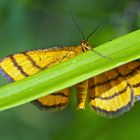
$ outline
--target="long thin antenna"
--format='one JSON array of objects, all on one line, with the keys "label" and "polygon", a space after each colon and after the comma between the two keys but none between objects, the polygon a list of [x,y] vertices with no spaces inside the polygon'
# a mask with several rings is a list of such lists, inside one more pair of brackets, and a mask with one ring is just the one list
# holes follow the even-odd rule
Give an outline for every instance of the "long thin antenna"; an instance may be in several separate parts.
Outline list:
[{"label": "long thin antenna", "polygon": [[72,20],[77,29],[82,37],[82,40],[85,40],[85,37],[82,31],[79,27],[75,19],[74,18],[72,12],[71,14]]},{"label": "long thin antenna", "polygon": [[86,37],[86,41],[88,41],[88,40],[97,30],[98,28],[99,30],[100,25],[99,25]]}]

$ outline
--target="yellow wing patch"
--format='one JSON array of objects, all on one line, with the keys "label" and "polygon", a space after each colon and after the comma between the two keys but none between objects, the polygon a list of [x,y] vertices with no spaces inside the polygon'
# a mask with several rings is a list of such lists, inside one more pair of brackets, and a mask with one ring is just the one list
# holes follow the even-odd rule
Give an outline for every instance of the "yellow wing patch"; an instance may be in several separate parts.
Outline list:
[{"label": "yellow wing patch", "polygon": [[64,109],[68,104],[69,103],[70,89],[68,88],[63,90],[62,90],[58,92],[50,94],[50,95],[45,96],[33,101],[32,103],[38,107],[39,109],[44,110],[51,111],[51,112]]},{"label": "yellow wing patch", "polygon": [[7,75],[7,77],[9,77],[15,81],[20,80],[26,77],[34,74],[41,70],[48,68],[56,64],[60,63],[69,59],[73,57],[79,53],[80,49],[80,47],[78,47],[74,49],[74,47],[70,47],[69,49],[63,48],[57,48],[53,50],[40,50],[25,52],[13,55],[9,55],[11,56],[5,58],[0,61],[0,65],[1,69],[3,75]]},{"label": "yellow wing patch", "polygon": [[127,79],[129,84],[131,87],[132,89],[133,87],[133,91],[135,98],[135,100],[140,100],[140,62],[138,61],[135,61],[131,62],[122,66],[118,68],[118,71]]},{"label": "yellow wing patch", "polygon": [[140,62],[138,61],[134,61],[129,63],[112,70],[106,72],[95,77],[90,79],[89,84],[89,103],[90,107],[96,111],[96,112],[105,116],[111,117],[115,117],[124,113],[125,112],[127,112],[133,106],[134,102],[137,98],[138,101],[140,94],[140,70],[139,72],[140,66]]}]

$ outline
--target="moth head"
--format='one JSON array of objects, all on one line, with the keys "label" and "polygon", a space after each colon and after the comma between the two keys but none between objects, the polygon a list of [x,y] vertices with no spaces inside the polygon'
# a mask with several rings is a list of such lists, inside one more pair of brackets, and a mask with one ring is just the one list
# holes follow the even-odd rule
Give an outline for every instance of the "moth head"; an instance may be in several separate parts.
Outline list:
[{"label": "moth head", "polygon": [[93,47],[87,42],[89,41],[83,40],[80,44],[81,48],[82,46],[83,51],[87,51],[91,49]]}]

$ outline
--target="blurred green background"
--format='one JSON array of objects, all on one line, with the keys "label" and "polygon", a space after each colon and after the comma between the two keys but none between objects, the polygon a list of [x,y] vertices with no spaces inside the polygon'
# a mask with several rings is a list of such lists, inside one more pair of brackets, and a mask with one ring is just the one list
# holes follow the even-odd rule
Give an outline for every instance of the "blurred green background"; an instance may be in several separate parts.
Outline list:
[{"label": "blurred green background", "polygon": [[[81,39],[81,37],[78,32],[71,19],[70,13],[72,12],[85,35],[86,35],[98,25],[101,24],[101,27],[89,41],[92,45],[96,46],[113,39],[114,38],[137,29],[140,27],[140,0],[101,0],[103,1],[95,0],[24,0],[0,0],[0,58],[10,54],[27,50],[31,50],[39,48],[46,48],[56,46],[65,46],[78,45]],[[87,105],[85,111],[76,111],[76,95],[73,93],[69,107],[63,111],[54,113],[48,113],[39,110],[29,103],[15,108],[0,112],[0,140],[52,140],[78,140],[76,139],[85,140],[133,140],[140,140],[140,104],[136,103],[134,108],[129,112],[120,117],[113,119],[104,118],[91,111]],[[0,80],[0,86],[7,84],[7,82],[1,75]]]}]

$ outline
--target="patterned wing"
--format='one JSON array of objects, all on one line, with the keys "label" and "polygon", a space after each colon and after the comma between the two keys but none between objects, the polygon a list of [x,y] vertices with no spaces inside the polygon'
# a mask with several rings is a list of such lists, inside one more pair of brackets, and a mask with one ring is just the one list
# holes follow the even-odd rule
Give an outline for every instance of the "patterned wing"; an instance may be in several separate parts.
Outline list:
[{"label": "patterned wing", "polygon": [[[20,53],[18,54],[8,56],[1,60],[0,61],[0,73],[6,78],[12,80],[10,81],[15,81],[20,80],[26,77],[34,74],[40,71],[50,67],[61,62],[69,59],[73,57],[77,54],[74,49],[74,48],[71,47],[71,49],[62,48],[60,49],[46,50],[38,50]],[[68,104],[70,92],[68,88],[57,93],[54,93],[44,97],[38,99],[32,102],[35,104],[40,108],[45,109],[49,109],[47,110],[53,111],[57,110],[62,109]]]},{"label": "patterned wing", "polygon": [[129,63],[112,70],[106,72],[95,77],[91,79],[90,78],[89,87],[89,104],[92,109],[98,113],[109,117],[115,117],[120,115],[124,113],[125,112],[129,111],[132,106],[133,106],[135,99],[139,99],[140,93],[140,62],[138,61],[134,61]]},{"label": "patterned wing", "polygon": [[132,62],[131,62],[118,68],[118,72],[127,79],[127,80],[129,84],[133,89],[134,94],[135,98],[136,101],[140,100],[140,61],[134,61]]},{"label": "patterned wing", "polygon": [[71,88],[67,88],[67,89],[62,90],[58,92],[54,93],[51,94],[40,98],[36,100],[35,100],[31,102],[39,108],[39,109],[48,111],[53,112],[55,111],[64,109],[68,104],[69,103],[70,89]]}]

